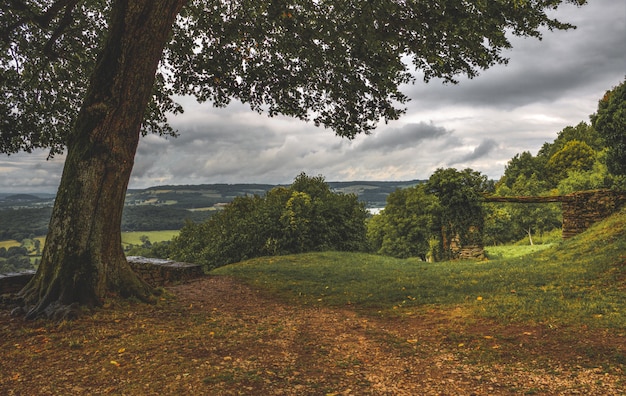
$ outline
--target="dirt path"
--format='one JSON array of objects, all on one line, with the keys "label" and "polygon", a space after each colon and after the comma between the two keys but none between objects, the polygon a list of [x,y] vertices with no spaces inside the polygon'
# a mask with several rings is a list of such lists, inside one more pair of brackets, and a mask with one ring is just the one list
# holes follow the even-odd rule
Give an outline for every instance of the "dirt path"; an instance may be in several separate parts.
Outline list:
[{"label": "dirt path", "polygon": [[[467,317],[458,309],[451,312],[430,312],[402,318],[380,319],[361,316],[350,310],[288,306],[267,298],[245,286],[223,278],[210,278],[196,283],[194,288],[184,285],[171,288],[181,301],[199,305],[198,309],[217,309],[226,321],[242,323],[246,328],[270,329],[265,337],[260,338],[257,345],[242,346],[235,353],[233,365],[260,362],[256,367],[274,367],[270,370],[283,376],[282,387],[267,386],[276,394],[377,394],[384,395],[451,394],[477,395],[498,394],[623,394],[625,385],[619,371],[609,373],[589,359],[603,353],[626,353],[626,338],[581,329],[551,330],[540,327],[498,326],[488,322]],[[595,356],[581,356],[586,351]]]},{"label": "dirt path", "polygon": [[626,387],[623,370],[626,365],[626,335],[622,332],[576,328],[557,329],[540,326],[502,326],[470,316],[461,310],[420,312],[384,318],[362,315],[349,309],[290,306],[228,278],[209,277],[167,289],[176,297],[154,307],[137,304],[113,306],[76,322],[54,325],[26,323],[1,310],[0,323],[1,372],[0,395],[33,395],[82,393],[87,394],[171,395],[178,394],[215,395],[563,395],[577,394],[600,395],[624,395]]}]

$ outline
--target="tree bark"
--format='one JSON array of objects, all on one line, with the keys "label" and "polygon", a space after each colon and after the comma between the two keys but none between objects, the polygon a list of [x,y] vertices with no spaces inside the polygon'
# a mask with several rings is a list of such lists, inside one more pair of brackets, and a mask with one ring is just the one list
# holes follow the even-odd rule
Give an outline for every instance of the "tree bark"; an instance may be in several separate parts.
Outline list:
[{"label": "tree bark", "polygon": [[35,276],[20,293],[29,318],[44,316],[59,318],[77,313],[67,307],[98,306],[107,295],[135,296],[145,300],[151,297],[152,289],[135,275],[126,260],[121,243],[121,221],[126,191],[133,165],[143,117],[151,96],[157,67],[176,16],[187,0],[135,0],[131,1],[115,1],[112,6],[107,38],[90,81],[90,85],[67,145],[68,152],[60,185],[55,202],[40,266]]}]

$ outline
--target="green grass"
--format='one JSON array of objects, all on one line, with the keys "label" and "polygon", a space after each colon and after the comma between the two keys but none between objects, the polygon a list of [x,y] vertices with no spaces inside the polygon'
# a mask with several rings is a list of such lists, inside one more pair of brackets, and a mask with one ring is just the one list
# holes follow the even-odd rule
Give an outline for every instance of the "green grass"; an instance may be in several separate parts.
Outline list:
[{"label": "green grass", "polygon": [[490,260],[496,260],[509,259],[523,256],[540,251],[544,250],[554,245],[552,242],[551,244],[533,245],[512,245],[494,246],[490,246],[485,248],[485,252],[487,256]]},{"label": "green grass", "polygon": [[[532,238],[535,245],[549,244],[559,242],[562,238],[562,228],[556,228],[556,229],[540,234],[533,234]],[[526,246],[530,245],[529,239],[527,236],[514,243],[514,245],[522,246],[526,245]]]},{"label": "green grass", "polygon": [[213,274],[230,275],[296,303],[335,306],[349,306],[381,313],[400,312],[436,306],[443,309],[461,307],[484,316],[507,322],[522,322],[543,323],[552,326],[583,324],[591,326],[626,328],[626,218],[626,210],[616,215],[574,238],[556,243],[538,252],[521,255],[517,246],[513,255],[502,254],[501,259],[479,262],[453,262],[427,263],[414,260],[401,260],[376,255],[328,252],[256,259],[212,270]]},{"label": "green grass", "polygon": [[[156,242],[169,241],[180,232],[176,230],[162,230],[160,231],[148,231],[126,232],[122,232],[122,244],[127,245],[131,244],[136,245],[142,245],[141,236],[147,236],[152,243]],[[0,242],[0,247],[4,247],[7,249],[12,246],[20,246],[21,242],[14,240],[5,240]],[[42,242],[42,248],[45,241],[45,235],[37,238]]]},{"label": "green grass", "polygon": [[[0,248],[4,247],[4,248],[8,249],[10,247],[17,246],[17,247],[21,246],[21,242],[16,240],[2,240],[4,241],[0,241]],[[45,236],[40,236],[35,238],[36,239],[40,240],[41,244],[42,249],[45,241]],[[30,248],[32,248],[30,244],[25,247]]]},{"label": "green grass", "polygon": [[160,231],[146,231],[126,232],[122,232],[122,245],[130,245],[128,244],[136,245],[142,245],[141,237],[146,235],[151,243],[167,241],[171,240],[174,236],[178,235],[179,231],[177,230],[162,230]]},{"label": "green grass", "polygon": [[9,247],[16,246],[20,246],[20,242],[19,242],[15,240],[3,240],[5,241],[0,241],[0,248],[4,247],[4,248],[8,249]]}]

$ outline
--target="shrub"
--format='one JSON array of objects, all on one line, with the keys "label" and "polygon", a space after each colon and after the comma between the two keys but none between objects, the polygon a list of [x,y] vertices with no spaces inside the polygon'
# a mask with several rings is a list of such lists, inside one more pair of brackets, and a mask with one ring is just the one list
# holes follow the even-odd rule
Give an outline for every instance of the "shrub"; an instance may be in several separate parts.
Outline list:
[{"label": "shrub", "polygon": [[298,176],[290,187],[278,187],[271,190],[263,197],[256,196],[237,197],[223,210],[202,223],[187,222],[170,246],[173,259],[201,264],[209,269],[254,257],[328,250],[353,251],[365,251],[367,246],[365,223],[367,213],[363,204],[359,202],[356,195],[333,193],[322,176],[309,177],[303,173]]}]

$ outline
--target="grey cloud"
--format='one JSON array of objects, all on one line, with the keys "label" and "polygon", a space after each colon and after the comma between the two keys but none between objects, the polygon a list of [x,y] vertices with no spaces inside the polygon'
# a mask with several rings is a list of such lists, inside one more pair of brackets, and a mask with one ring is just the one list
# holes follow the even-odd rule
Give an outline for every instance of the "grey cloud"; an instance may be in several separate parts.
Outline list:
[{"label": "grey cloud", "polygon": [[62,172],[64,160],[64,154],[51,159],[47,159],[48,153],[42,150],[38,150],[32,153],[18,153],[4,158],[0,157],[0,192],[21,192],[25,193],[34,192],[42,192],[53,193],[57,190],[60,180]]},{"label": "grey cloud", "polygon": [[417,84],[407,88],[406,93],[415,100],[409,104],[409,109],[438,106],[443,104],[493,107],[511,110],[524,105],[541,101],[548,103],[561,97],[583,91],[597,95],[623,79],[626,65],[626,43],[624,36],[626,21],[626,3],[612,0],[597,0],[580,8],[571,6],[559,11],[558,19],[578,25],[578,29],[566,31],[545,31],[541,41],[533,38],[511,38],[513,49],[503,54],[511,59],[508,65],[499,65],[482,72],[480,76],[474,79],[461,78],[458,85],[441,84],[436,81],[426,84]]},{"label": "grey cloud", "polygon": [[498,143],[494,140],[489,138],[483,140],[474,150],[467,154],[455,160],[453,160],[448,164],[452,165],[470,162],[484,157],[486,156],[498,147]]},{"label": "grey cloud", "polygon": [[424,141],[434,139],[446,138],[451,132],[442,127],[436,126],[432,123],[419,122],[421,123],[408,124],[400,128],[388,128],[382,131],[376,132],[364,139],[358,148],[361,151],[375,151],[386,152],[414,148]]}]

